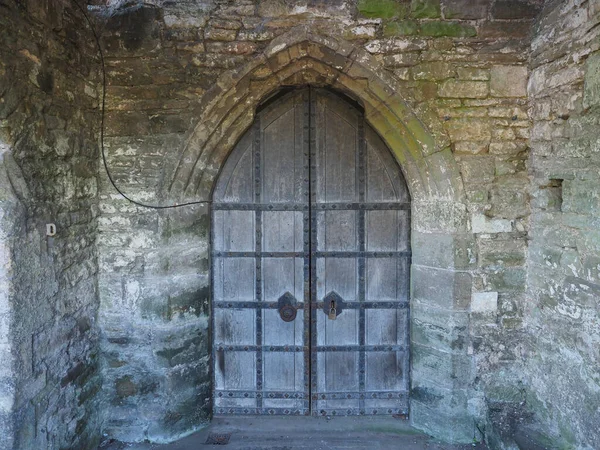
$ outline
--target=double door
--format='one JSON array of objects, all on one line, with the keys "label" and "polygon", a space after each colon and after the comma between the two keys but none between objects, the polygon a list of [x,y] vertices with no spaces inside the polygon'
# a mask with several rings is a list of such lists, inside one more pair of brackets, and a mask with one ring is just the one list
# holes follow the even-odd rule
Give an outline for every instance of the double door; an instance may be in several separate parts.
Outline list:
[{"label": "double door", "polygon": [[334,93],[308,87],[281,95],[260,109],[253,124],[231,153],[218,179],[213,198],[212,227],[212,313],[213,409],[215,414],[261,414],[334,415],[407,414],[409,375],[408,327],[410,248],[410,198],[401,170],[381,139],[366,123],[360,107]]}]

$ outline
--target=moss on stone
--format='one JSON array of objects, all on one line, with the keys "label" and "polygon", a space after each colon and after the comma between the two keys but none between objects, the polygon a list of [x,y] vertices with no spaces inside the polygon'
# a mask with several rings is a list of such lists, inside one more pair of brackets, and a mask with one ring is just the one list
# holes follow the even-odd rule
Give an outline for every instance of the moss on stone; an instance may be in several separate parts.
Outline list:
[{"label": "moss on stone", "polygon": [[360,0],[358,4],[358,9],[360,14],[366,17],[373,18],[405,18],[408,12],[407,5],[395,0]]},{"label": "moss on stone", "polygon": [[419,30],[419,26],[417,22],[408,20],[404,20],[402,21],[397,21],[389,22],[385,24],[383,30],[384,36],[396,36],[413,35],[418,34]]},{"label": "moss on stone", "polygon": [[440,0],[411,0],[411,13],[414,18],[439,18],[441,15]]},{"label": "moss on stone", "polygon": [[454,37],[473,37],[477,35],[476,29],[470,25],[465,25],[454,22],[432,21],[434,22],[426,22],[421,25],[421,34],[428,36],[437,37],[447,36]]}]

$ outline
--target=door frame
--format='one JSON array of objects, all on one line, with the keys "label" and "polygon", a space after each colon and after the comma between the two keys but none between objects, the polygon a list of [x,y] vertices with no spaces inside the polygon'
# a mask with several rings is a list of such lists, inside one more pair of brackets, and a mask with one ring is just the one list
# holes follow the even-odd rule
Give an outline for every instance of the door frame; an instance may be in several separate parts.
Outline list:
[{"label": "door frame", "polygon": [[[313,360],[316,356],[316,323],[313,316],[313,302],[316,307],[315,311],[319,309],[316,286],[316,261],[313,257],[316,251],[317,233],[316,215],[312,209],[315,203],[314,196],[316,192],[313,163],[316,159],[316,136],[314,124],[312,120],[315,116],[315,102],[312,93],[316,88],[307,84],[306,86],[283,86],[258,105],[255,115],[292,92],[305,90],[309,97],[307,103],[309,110],[308,114],[311,119],[309,135],[308,149],[310,153],[308,174],[309,182],[308,216],[310,221],[309,230],[309,250],[305,265],[311,271],[308,280],[309,288],[305,290],[304,310],[306,323],[304,329],[309,331],[308,349],[304,353],[308,358],[309,382],[308,393],[308,410],[307,415],[318,415],[312,393],[313,384],[316,380],[316,375],[313,371],[314,364]],[[216,361],[213,344],[215,321],[214,308],[213,304],[215,284],[214,256],[213,247],[215,241],[213,220],[215,211],[211,204],[209,209],[210,219],[209,264],[211,288],[209,343],[211,351],[210,365],[211,375],[211,399],[214,404],[215,382],[215,367]],[[365,128],[368,124],[362,105],[342,92],[326,87],[318,87],[323,91],[340,99],[349,105],[354,107],[361,116],[359,134],[360,155],[359,159],[366,160],[366,147]],[[235,144],[219,169],[212,187],[211,198],[212,199],[227,162],[234,152],[238,144],[257,123],[253,122],[251,126],[242,134],[242,138]],[[410,291],[408,297],[407,337],[408,365],[408,382],[410,387],[411,373],[410,331]],[[404,179],[404,174],[392,152],[382,139],[383,144],[389,154],[389,160],[398,166],[398,170]],[[412,264],[409,255],[408,264],[408,279],[410,284],[410,268]],[[412,230],[412,221],[410,217],[410,196],[409,198],[409,223]],[[364,359],[364,351],[358,352]],[[357,178],[362,176],[364,181],[365,174],[359,174]],[[359,336],[364,335],[364,331],[359,331]],[[365,327],[364,321],[358,327]],[[373,133],[377,132],[370,127]],[[215,412],[212,406],[211,413]],[[362,231],[364,235],[364,222]],[[366,260],[362,259],[364,266]],[[359,368],[364,366],[359,364]]]}]

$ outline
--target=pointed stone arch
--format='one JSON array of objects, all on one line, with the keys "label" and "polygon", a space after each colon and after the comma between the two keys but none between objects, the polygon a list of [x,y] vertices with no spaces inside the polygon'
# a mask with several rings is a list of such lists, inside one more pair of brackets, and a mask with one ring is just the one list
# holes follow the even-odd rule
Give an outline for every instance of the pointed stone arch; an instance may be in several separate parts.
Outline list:
[{"label": "pointed stone arch", "polygon": [[381,67],[374,57],[363,49],[341,39],[312,33],[304,27],[297,27],[273,40],[267,48],[241,69],[225,73],[203,97],[195,115],[201,120],[189,133],[171,178],[167,196],[177,201],[205,198],[210,194],[214,180],[229,152],[253,120],[256,107],[280,87],[307,84],[326,86],[342,91],[363,105],[367,120],[385,141],[402,167],[415,201],[420,202],[432,199],[454,202],[463,200],[464,192],[459,171],[450,151],[448,138],[437,116],[428,110],[409,107],[402,87],[395,78]]},{"label": "pointed stone arch", "polygon": [[[331,88],[342,92],[362,105],[366,119],[387,145],[402,169],[412,197],[411,336],[411,424],[439,438],[456,442],[471,442],[473,434],[473,421],[476,415],[469,402],[478,397],[474,389],[474,362],[465,345],[464,323],[468,323],[472,281],[470,273],[473,236],[469,229],[462,178],[450,148],[450,142],[437,116],[431,111],[416,105],[412,107],[401,84],[367,51],[341,39],[312,33],[305,27],[297,27],[273,40],[265,50],[240,69],[224,73],[202,98],[195,115],[200,121],[189,133],[173,169],[163,200],[183,202],[210,198],[217,177],[229,154],[251,124],[258,106],[283,87],[312,85]],[[448,317],[457,331],[450,336],[437,331]]]}]

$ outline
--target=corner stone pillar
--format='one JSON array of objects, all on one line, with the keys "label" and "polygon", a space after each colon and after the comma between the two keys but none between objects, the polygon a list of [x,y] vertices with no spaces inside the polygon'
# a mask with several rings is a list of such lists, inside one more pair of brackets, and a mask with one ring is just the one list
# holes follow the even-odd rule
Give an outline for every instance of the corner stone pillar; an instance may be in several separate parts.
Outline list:
[{"label": "corner stone pillar", "polygon": [[411,274],[411,372],[410,418],[412,426],[444,440],[452,442],[473,442],[475,418],[469,408],[475,371],[473,359],[469,354],[469,309],[472,286],[470,268],[474,265],[475,243],[473,235],[467,231],[466,207],[462,204],[444,199],[414,203],[413,210],[414,230],[412,238],[413,260]]}]

